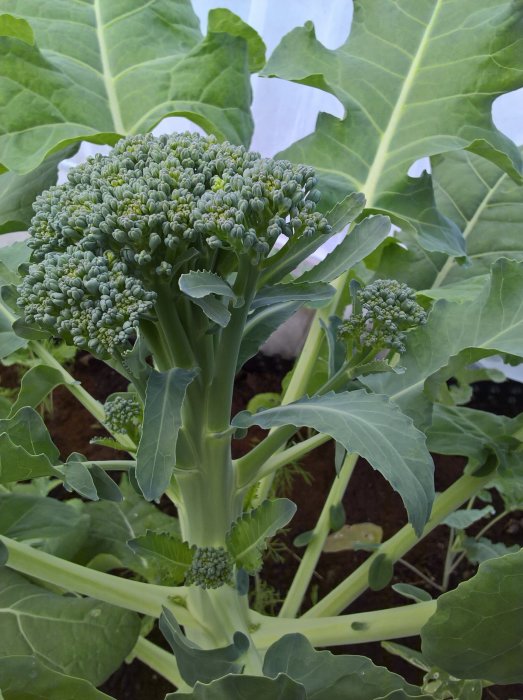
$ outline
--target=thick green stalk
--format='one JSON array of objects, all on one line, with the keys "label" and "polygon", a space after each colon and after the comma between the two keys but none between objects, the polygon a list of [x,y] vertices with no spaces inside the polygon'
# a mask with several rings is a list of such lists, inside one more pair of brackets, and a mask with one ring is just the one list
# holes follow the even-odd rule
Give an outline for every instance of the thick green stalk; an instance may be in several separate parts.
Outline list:
[{"label": "thick green stalk", "polygon": [[166,342],[166,348],[172,359],[172,365],[183,368],[190,369],[197,365],[195,357],[188,338],[186,330],[181,323],[176,305],[175,295],[168,285],[159,288],[155,305],[156,314]]},{"label": "thick green stalk", "polygon": [[393,562],[402,557],[424,537],[432,531],[446,517],[492,480],[492,472],[485,476],[463,475],[450,487],[436,498],[429,521],[425,527],[421,538],[418,537],[410,524],[403,527],[391,538],[385,542],[352,574],[334,589],[323,599],[304,614],[304,619],[336,615],[342,611],[368,588],[369,572],[372,565],[378,556],[384,555]]},{"label": "thick green stalk", "polygon": [[421,629],[435,612],[437,601],[434,600],[395,608],[331,617],[314,618],[306,617],[295,619],[271,618],[252,614],[252,621],[256,628],[252,635],[253,640],[259,649],[265,649],[286,634],[295,633],[304,634],[315,647],[365,643],[412,636],[420,633]]},{"label": "thick green stalk", "polygon": [[341,503],[358,459],[358,454],[347,454],[338,475],[336,476],[317,523],[313,531],[312,538],[306,549],[280,612],[280,617],[293,617],[297,615],[319,559],[323,550],[324,545],[331,528],[331,510]]},{"label": "thick green stalk", "polygon": [[89,596],[108,603],[154,617],[159,617],[163,605],[170,607],[181,624],[196,624],[185,607],[171,601],[175,599],[185,601],[188,589],[181,587],[172,587],[149,584],[125,579],[75,564],[4,536],[0,536],[0,541],[8,550],[7,566],[21,573],[70,591]]}]

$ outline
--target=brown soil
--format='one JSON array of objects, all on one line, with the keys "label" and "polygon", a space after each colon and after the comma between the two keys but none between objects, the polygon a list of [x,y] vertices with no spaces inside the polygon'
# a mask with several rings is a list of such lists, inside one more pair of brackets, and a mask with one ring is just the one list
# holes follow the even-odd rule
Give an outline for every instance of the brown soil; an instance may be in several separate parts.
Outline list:
[{"label": "brown soil", "polygon": [[[276,596],[282,597],[289,586],[297,566],[301,550],[292,547],[294,537],[314,526],[334,477],[332,445],[325,445],[311,453],[299,464],[313,482],[310,486],[300,474],[295,474],[285,494],[298,504],[298,511],[289,528],[278,540],[278,549],[288,549],[291,553],[283,562],[268,556],[261,576],[274,590]],[[401,500],[384,479],[361,459],[353,475],[344,503],[348,523],[373,522],[383,526],[385,540],[407,521]],[[52,435],[64,458],[73,451],[79,451],[93,459],[118,459],[114,450],[89,444],[90,438],[104,434],[103,430],[63,387],[53,393],[53,411],[47,422]],[[250,398],[261,392],[280,391],[282,377],[292,366],[288,361],[259,355],[248,362],[237,378],[233,413],[245,408]],[[137,660],[116,672],[103,687],[104,691],[118,700],[161,699],[171,688],[167,682]],[[87,355],[79,354],[72,373],[91,394],[103,401],[112,392],[125,389],[125,381],[111,369]],[[515,415],[523,410],[523,385],[511,381],[500,387],[487,382],[476,385],[473,407],[507,415]],[[437,528],[408,554],[407,559],[433,581],[440,582],[448,539],[448,529],[442,526]],[[361,551],[322,555],[313,584],[315,595],[323,596],[359,565],[369,555]],[[384,651],[378,643],[334,648],[335,653],[344,652],[369,656],[375,663],[386,666],[414,683],[420,683],[422,674],[408,664]],[[408,602],[389,587],[379,592],[368,591],[350,606],[350,612],[360,612],[404,605]],[[491,539],[509,544],[523,544],[523,513],[515,513],[497,524],[490,532]],[[463,459],[436,456],[436,490],[446,489],[462,473]],[[493,686],[483,693],[486,700],[503,700],[523,698],[523,685],[502,687]],[[424,588],[434,595],[439,593],[402,564],[396,564],[393,583],[406,582]],[[234,442],[235,457],[244,454],[265,433],[256,428],[251,430],[246,438]],[[469,564],[461,565],[451,579],[451,588],[473,575],[476,570]],[[17,377],[11,368],[0,368],[2,386],[16,386]],[[414,647],[419,641],[417,637],[400,641]],[[164,645],[161,635],[155,630],[154,642]],[[308,595],[304,608],[312,603]]]}]

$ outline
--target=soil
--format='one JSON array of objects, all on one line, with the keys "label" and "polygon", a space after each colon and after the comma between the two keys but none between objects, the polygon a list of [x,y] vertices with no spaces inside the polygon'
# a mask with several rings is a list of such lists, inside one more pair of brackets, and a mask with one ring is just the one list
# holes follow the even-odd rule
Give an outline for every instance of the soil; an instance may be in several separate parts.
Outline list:
[{"label": "soil", "polygon": [[[291,478],[284,485],[284,494],[298,504],[298,511],[289,528],[277,540],[265,562],[261,577],[273,590],[273,602],[276,607],[288,588],[299,562],[300,550],[293,547],[292,542],[296,536],[314,526],[334,477],[332,444],[327,444],[312,452],[300,462],[301,471],[290,474]],[[407,521],[401,500],[384,479],[361,459],[353,474],[344,503],[348,523],[372,522],[381,525],[385,540]],[[118,452],[88,443],[92,437],[104,435],[104,431],[62,386],[54,391],[52,412],[46,421],[52,435],[64,458],[73,451],[80,451],[91,459],[117,459]],[[282,379],[293,364],[277,357],[258,355],[247,363],[236,379],[233,413],[245,408],[249,400],[259,392],[280,392]],[[138,660],[118,670],[101,689],[118,700],[161,699],[173,688]],[[364,551],[322,554],[304,609],[311,605],[311,595],[322,597],[340,582],[368,556]],[[514,417],[523,410],[523,384],[508,381],[502,385],[482,382],[475,385],[472,407]],[[71,371],[89,392],[102,401],[111,393],[125,389],[125,381],[106,365],[85,354],[79,354]],[[448,529],[441,525],[407,554],[407,561],[436,583],[440,583],[448,540]],[[332,649],[334,653],[349,653],[369,656],[376,664],[384,665],[414,683],[421,683],[422,673],[398,658],[389,654],[377,643]],[[350,606],[350,612],[360,612],[405,605],[407,601],[389,587],[377,592],[368,591]],[[505,518],[490,530],[492,540],[523,546],[523,512],[516,512]],[[436,491],[443,491],[462,474],[464,460],[435,455]],[[404,582],[419,586],[437,597],[438,591],[406,566],[397,563],[393,583]],[[484,693],[485,700],[523,700],[523,685],[489,687]],[[261,429],[252,428],[246,438],[233,442],[234,457],[245,453],[265,434]],[[475,574],[475,567],[464,562],[451,577],[450,588]],[[17,386],[18,378],[14,368],[0,368],[1,386]],[[419,643],[418,637],[398,641],[414,647]],[[166,646],[156,629],[152,641]],[[284,563],[278,556],[278,551],[286,554]]]}]

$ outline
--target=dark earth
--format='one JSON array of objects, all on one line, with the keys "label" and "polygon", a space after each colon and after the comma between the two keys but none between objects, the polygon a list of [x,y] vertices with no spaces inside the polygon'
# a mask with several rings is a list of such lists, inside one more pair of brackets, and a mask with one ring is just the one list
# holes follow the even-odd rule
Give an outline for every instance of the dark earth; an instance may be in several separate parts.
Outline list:
[{"label": "dark earth", "polygon": [[[300,550],[293,548],[292,543],[297,534],[314,527],[333,479],[333,446],[329,443],[312,452],[300,462],[300,470],[288,473],[289,478],[281,485],[279,494],[291,498],[299,508],[289,528],[280,536],[266,558],[261,577],[272,589],[270,603],[276,611],[289,586],[299,562]],[[381,525],[386,540],[407,521],[401,500],[384,479],[361,459],[352,477],[344,502],[348,523],[372,522]],[[103,434],[103,430],[64,387],[54,390],[51,414],[46,421],[52,435],[64,458],[78,450],[91,459],[114,459],[126,457],[110,449],[89,444],[89,439]],[[289,361],[259,355],[248,362],[237,377],[233,413],[244,409],[251,398],[260,392],[280,392],[282,379],[292,366]],[[118,669],[101,689],[118,700],[162,700],[172,686],[137,660]],[[513,417],[523,410],[523,385],[510,381],[500,385],[489,382],[475,384],[471,407]],[[111,393],[125,389],[125,380],[104,364],[85,354],[79,354],[71,371],[87,390],[101,401]],[[369,555],[362,551],[322,554],[313,582],[314,594],[321,598],[358,566]],[[431,580],[440,583],[448,540],[448,528],[440,526],[408,553],[407,560]],[[382,649],[379,643],[334,648],[333,653],[349,653],[369,656],[377,665],[384,665],[416,684],[421,684],[422,672]],[[408,602],[389,587],[377,592],[368,591],[350,606],[350,612],[360,612],[404,605]],[[523,512],[515,512],[507,516],[488,532],[493,541],[523,545]],[[436,456],[436,491],[443,491],[462,474],[464,459]],[[508,686],[492,686],[484,690],[484,700],[523,700],[523,684]],[[419,586],[437,597],[438,591],[405,565],[397,563],[393,583],[404,582]],[[244,453],[265,433],[253,428],[246,438],[233,443],[234,457]],[[450,588],[475,574],[475,567],[465,561],[451,576]],[[16,386],[19,380],[15,369],[0,367],[1,386]],[[151,639],[162,646],[166,646],[159,632],[155,630]],[[416,647],[419,638],[397,640],[403,644]],[[304,608],[311,605],[310,590]],[[167,510],[173,507],[168,502],[160,504]],[[499,508],[501,504],[495,498],[493,505]]]}]

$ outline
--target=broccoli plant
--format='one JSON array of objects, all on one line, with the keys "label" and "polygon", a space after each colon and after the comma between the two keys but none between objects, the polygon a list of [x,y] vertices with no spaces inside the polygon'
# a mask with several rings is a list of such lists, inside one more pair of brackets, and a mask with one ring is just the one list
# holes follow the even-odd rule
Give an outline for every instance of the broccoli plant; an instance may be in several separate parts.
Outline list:
[{"label": "broccoli plant", "polygon": [[[7,700],[30,696],[54,699],[108,697],[97,689],[125,659],[138,658],[175,686],[174,697],[210,700],[249,697],[273,699],[480,697],[485,684],[521,682],[521,552],[498,545],[491,557],[478,553],[486,528],[469,538],[464,531],[495,509],[472,507],[494,487],[506,497],[506,513],[520,506],[522,420],[498,417],[459,405],[476,372],[470,364],[494,353],[513,363],[523,355],[521,344],[523,261],[512,232],[501,232],[500,255],[481,249],[489,231],[488,205],[500,198],[500,211],[521,210],[520,150],[493,128],[488,111],[494,96],[518,86],[521,73],[517,28],[523,12],[517,0],[357,2],[353,30],[347,44],[332,52],[318,43],[310,23],[283,38],[263,73],[330,91],[348,108],[343,120],[321,115],[315,133],[272,160],[247,149],[251,131],[249,72],[263,67],[263,45],[253,30],[225,9],[211,12],[207,37],[202,38],[189,4],[156,1],[137,8],[123,1],[121,16],[101,4],[67,3],[73,24],[86,28],[84,54],[73,41],[56,46],[54,9],[6,0],[2,6],[17,15],[0,15],[0,47],[9,58],[1,70],[12,92],[0,106],[10,117],[0,138],[0,156],[8,169],[38,169],[30,183],[25,175],[6,172],[11,188],[35,194],[34,178],[40,183],[26,245],[1,260],[2,355],[27,347],[41,362],[0,425],[0,621],[0,691]],[[331,487],[315,527],[297,538],[305,550],[276,617],[249,608],[249,592],[258,585],[269,540],[292,521],[297,506],[271,494],[277,472],[331,440],[337,444]],[[359,457],[364,458],[401,497],[408,522],[387,540],[373,542],[364,562],[320,600],[307,595],[329,533],[344,526],[343,501]],[[279,401],[255,411],[232,412],[234,377],[274,331],[304,304],[316,308],[310,332]],[[364,592],[389,586],[396,563],[437,526],[451,527],[442,591],[462,554],[482,563],[476,576],[435,600],[424,590],[399,582],[394,590],[411,601],[397,608],[358,613],[348,607]],[[35,407],[57,384],[63,384],[111,435],[95,440],[127,454],[95,461],[80,452],[61,456]],[[100,404],[46,349],[53,338],[91,354],[117,371],[129,386]],[[358,654],[340,655],[317,649],[421,635],[422,651],[387,646],[428,673],[421,688]],[[113,148],[70,170],[65,184],[50,183],[48,158],[86,135]],[[465,471],[450,487],[436,495],[431,452],[465,456]],[[188,115],[211,135],[145,133],[167,114]],[[36,85],[49,96],[41,115],[31,115],[18,135],[17,106]],[[254,425],[269,431],[246,455],[233,459],[233,443]],[[407,178],[413,159],[433,155],[433,177]],[[341,230],[347,235],[321,262],[311,266],[310,255]],[[459,82],[441,62],[452,56],[468,65]],[[173,653],[147,639],[156,621]],[[48,495],[59,486],[69,493],[64,501]],[[157,39],[140,44],[145,25]],[[22,206],[10,220],[28,216]]]}]

